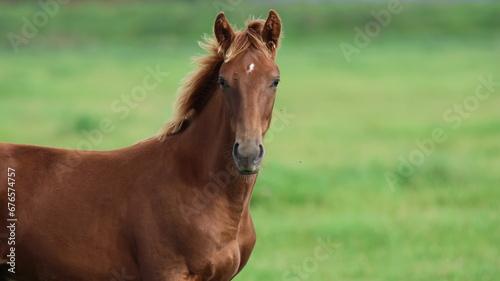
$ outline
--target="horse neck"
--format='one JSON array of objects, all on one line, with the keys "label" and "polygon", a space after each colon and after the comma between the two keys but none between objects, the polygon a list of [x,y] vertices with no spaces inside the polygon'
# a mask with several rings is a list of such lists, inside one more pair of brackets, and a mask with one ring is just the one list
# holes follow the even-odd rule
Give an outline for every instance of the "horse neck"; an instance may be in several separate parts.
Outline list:
[{"label": "horse neck", "polygon": [[192,177],[201,179],[192,188],[199,188],[201,193],[206,192],[205,188],[212,183],[219,187],[215,193],[215,201],[219,200],[223,201],[233,215],[231,216],[234,221],[239,221],[242,215],[249,212],[247,212],[251,195],[257,176],[255,175],[243,176],[237,173],[232,154],[232,150],[235,140],[235,135],[231,128],[230,120],[222,91],[219,88],[213,95],[200,113],[194,117],[189,126],[182,134],[182,138],[179,139],[183,147],[183,155],[188,157],[192,163]]}]

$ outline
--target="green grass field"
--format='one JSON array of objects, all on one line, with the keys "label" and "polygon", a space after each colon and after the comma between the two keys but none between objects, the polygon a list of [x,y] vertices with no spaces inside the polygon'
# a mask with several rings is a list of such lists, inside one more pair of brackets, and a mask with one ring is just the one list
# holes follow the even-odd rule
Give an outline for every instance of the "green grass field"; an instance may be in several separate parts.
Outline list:
[{"label": "green grass field", "polygon": [[[406,4],[402,13],[392,16],[392,21],[348,62],[339,47],[342,42],[353,44],[356,26],[362,28],[371,20],[370,11],[383,9],[387,4],[259,4],[241,3],[227,11],[229,19],[240,27],[249,14],[265,16],[269,8],[275,8],[282,17],[286,35],[278,56],[282,82],[276,100],[274,124],[266,141],[266,160],[253,195],[252,212],[258,236],[257,245],[247,266],[235,280],[340,280],[345,281],[430,280],[464,281],[498,280],[500,275],[500,27],[498,3],[466,4]],[[103,118],[111,118],[115,129],[91,147],[97,151],[127,146],[155,134],[169,118],[180,81],[192,68],[189,57],[203,52],[195,44],[202,34],[211,32],[212,22],[217,12],[211,3],[200,7],[152,2],[145,4],[112,4],[82,3],[66,6],[35,36],[15,54],[5,34],[21,31],[23,16],[31,17],[37,6],[0,4],[0,141],[70,148],[77,148],[87,132],[95,130]],[[147,75],[146,67],[157,68],[169,73],[144,99],[131,105],[125,117],[112,109]],[[323,245],[319,240],[328,241],[336,245],[320,257],[315,249]],[[441,130],[440,141],[432,140],[436,130]],[[494,81],[485,86],[480,79]]]}]

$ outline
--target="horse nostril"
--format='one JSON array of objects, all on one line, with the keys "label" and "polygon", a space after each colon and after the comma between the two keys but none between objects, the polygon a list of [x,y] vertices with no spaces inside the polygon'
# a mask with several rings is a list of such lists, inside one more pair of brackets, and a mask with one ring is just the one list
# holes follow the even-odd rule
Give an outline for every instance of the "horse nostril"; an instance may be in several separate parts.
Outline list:
[{"label": "horse nostril", "polygon": [[237,159],[239,158],[238,153],[238,151],[239,143],[236,142],[233,147],[233,156],[236,160]]},{"label": "horse nostril", "polygon": [[259,154],[257,158],[258,161],[262,160],[264,156],[264,148],[262,144],[259,144],[259,148],[260,150]]}]

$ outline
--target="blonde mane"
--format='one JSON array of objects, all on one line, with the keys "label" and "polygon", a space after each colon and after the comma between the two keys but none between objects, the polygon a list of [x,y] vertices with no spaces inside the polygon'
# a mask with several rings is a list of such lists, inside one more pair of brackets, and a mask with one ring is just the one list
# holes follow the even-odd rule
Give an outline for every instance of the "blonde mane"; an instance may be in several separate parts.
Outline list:
[{"label": "blonde mane", "polygon": [[216,90],[219,70],[223,62],[229,62],[239,54],[251,48],[261,52],[270,58],[272,57],[272,53],[263,41],[261,35],[265,22],[264,20],[253,20],[248,23],[246,30],[235,31],[235,37],[228,49],[225,52],[222,45],[218,43],[215,38],[207,35],[204,36],[204,41],[199,42],[200,47],[209,53],[208,55],[194,58],[193,63],[199,68],[189,73],[183,81],[183,85],[178,89],[178,98],[174,105],[174,114],[172,120],[167,123],[158,133],[157,137],[161,142],[168,136],[181,132],[192,118],[201,111]]}]

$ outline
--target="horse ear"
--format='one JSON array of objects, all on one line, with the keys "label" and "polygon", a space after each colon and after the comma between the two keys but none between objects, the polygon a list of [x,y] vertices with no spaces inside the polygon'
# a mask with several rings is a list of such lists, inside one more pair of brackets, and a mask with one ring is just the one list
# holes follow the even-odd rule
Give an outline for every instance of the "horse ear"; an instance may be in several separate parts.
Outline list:
[{"label": "horse ear", "polygon": [[224,13],[220,12],[217,16],[215,20],[214,29],[214,34],[216,38],[219,45],[219,52],[221,52],[225,53],[234,39],[235,35],[231,27],[224,14]]},{"label": "horse ear", "polygon": [[264,42],[270,51],[273,57],[275,56],[279,43],[281,32],[281,21],[278,15],[274,10],[270,10],[269,14],[264,26],[262,33],[262,38]]}]

